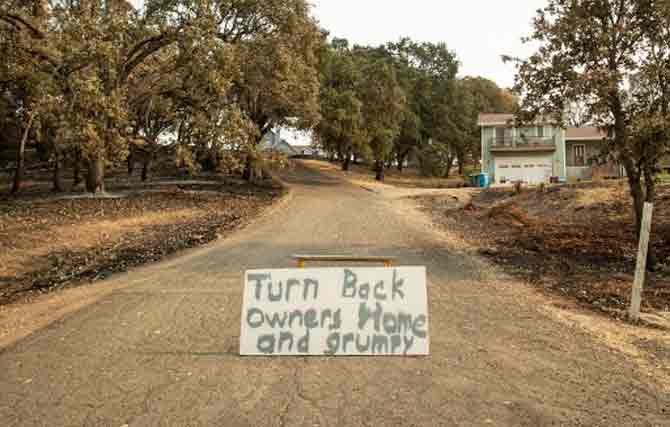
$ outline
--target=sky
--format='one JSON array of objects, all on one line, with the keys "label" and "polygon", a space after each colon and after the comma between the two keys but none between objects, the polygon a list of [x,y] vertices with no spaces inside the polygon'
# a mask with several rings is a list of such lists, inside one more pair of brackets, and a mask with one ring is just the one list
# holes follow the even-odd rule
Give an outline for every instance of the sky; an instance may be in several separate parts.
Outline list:
[{"label": "sky", "polygon": [[455,51],[461,63],[461,76],[471,75],[489,78],[503,87],[510,87],[514,82],[515,71],[513,66],[502,62],[501,55],[526,57],[533,53],[532,47],[522,45],[521,37],[529,35],[531,30],[531,22],[537,10],[546,4],[546,0],[461,0],[455,1],[433,0],[392,1],[386,0],[310,0],[314,7],[314,13],[322,26],[330,31],[333,36],[348,38],[353,43],[377,45],[406,36],[418,41],[445,42],[451,51]]}]

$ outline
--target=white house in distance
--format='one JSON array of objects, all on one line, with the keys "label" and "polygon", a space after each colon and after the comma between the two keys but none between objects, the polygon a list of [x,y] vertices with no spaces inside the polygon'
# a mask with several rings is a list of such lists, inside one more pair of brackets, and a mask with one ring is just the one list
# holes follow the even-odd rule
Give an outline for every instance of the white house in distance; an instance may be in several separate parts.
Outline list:
[{"label": "white house in distance", "polygon": [[282,154],[290,157],[295,156],[301,153],[296,149],[284,139],[282,139],[281,134],[281,129],[268,131],[263,137],[260,144],[260,149],[263,151],[270,151]]},{"label": "white house in distance", "polygon": [[514,114],[490,114],[486,113],[479,116],[479,125],[481,129],[482,156],[481,163],[482,173],[487,173],[492,184],[510,184],[518,181],[531,184],[588,180],[596,177],[611,178],[623,177],[621,167],[615,164],[598,164],[595,159],[601,151],[606,135],[598,128],[593,127],[573,128],[560,128],[553,125],[548,121],[539,120],[530,125],[520,128],[514,126]]},{"label": "white house in distance", "polygon": [[267,132],[262,139],[260,146],[261,150],[266,151],[272,151],[283,154],[289,157],[300,156],[318,156],[322,154],[318,149],[313,147],[313,136],[311,131],[298,130],[290,127],[279,127]]}]

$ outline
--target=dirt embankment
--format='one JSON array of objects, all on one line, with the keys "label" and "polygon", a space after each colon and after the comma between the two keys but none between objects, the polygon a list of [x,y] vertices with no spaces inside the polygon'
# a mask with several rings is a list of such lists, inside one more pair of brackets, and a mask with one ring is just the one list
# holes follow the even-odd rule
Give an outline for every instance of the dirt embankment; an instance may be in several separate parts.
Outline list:
[{"label": "dirt embankment", "polygon": [[94,199],[42,197],[31,195],[25,199],[0,201],[0,304],[5,304],[57,289],[102,279],[113,273],[124,271],[131,267],[159,260],[178,251],[208,243],[253,219],[285,191],[277,185],[256,186],[227,182],[209,182],[197,184],[170,183],[118,193],[119,197]]},{"label": "dirt embankment", "polygon": [[[435,222],[444,226],[478,249],[481,254],[504,268],[506,272],[528,281],[549,294],[567,297],[566,303],[571,302],[618,317],[623,316],[629,305],[638,244],[634,232],[630,199],[623,183],[595,183],[576,186],[550,188],[545,191],[529,189],[519,195],[514,195],[511,190],[499,189],[480,192],[472,197],[442,196],[420,197],[421,207],[430,213]],[[658,260],[658,268],[651,274],[644,294],[644,310],[652,312],[670,312],[670,186],[664,185],[659,188],[651,243]]]}]

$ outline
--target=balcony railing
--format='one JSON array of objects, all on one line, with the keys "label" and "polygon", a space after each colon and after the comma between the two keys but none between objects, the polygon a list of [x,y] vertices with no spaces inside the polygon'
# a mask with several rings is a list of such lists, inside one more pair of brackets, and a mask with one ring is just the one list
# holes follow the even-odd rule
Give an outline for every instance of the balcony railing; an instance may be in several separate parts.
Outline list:
[{"label": "balcony railing", "polygon": [[508,138],[492,138],[491,143],[491,147],[494,149],[499,149],[522,150],[527,149],[531,150],[535,149],[539,150],[544,149],[555,149],[555,139],[552,137],[510,137]]}]

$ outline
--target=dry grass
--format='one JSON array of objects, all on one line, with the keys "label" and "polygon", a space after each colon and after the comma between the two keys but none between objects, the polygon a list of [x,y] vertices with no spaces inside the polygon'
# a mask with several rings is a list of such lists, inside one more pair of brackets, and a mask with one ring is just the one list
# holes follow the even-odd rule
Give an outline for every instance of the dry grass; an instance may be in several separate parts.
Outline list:
[{"label": "dry grass", "polygon": [[499,224],[508,225],[515,227],[526,227],[532,225],[536,225],[538,221],[534,218],[530,218],[525,211],[516,206],[508,204],[501,204],[491,208],[485,215],[489,220]]},{"label": "dry grass", "polygon": [[272,203],[283,192],[278,188],[265,188],[234,184],[214,183],[210,185],[167,185],[158,190],[130,193],[121,198],[31,198],[0,203],[0,280],[0,305],[54,290],[101,279],[134,266],[157,261],[178,251],[208,243],[244,224]]},{"label": "dry grass", "polygon": [[581,188],[576,191],[575,200],[577,206],[589,207],[600,204],[607,204],[615,201],[624,199],[626,196],[624,187],[619,185],[620,186],[609,186],[589,188]]},{"label": "dry grass", "polygon": [[[31,271],[47,267],[49,263],[45,257],[50,253],[70,251],[81,251],[96,247],[105,242],[111,241],[115,242],[122,241],[125,234],[138,231],[147,226],[178,223],[188,219],[196,219],[204,213],[194,209],[182,209],[173,211],[148,213],[128,218],[111,220],[105,219],[93,219],[82,222],[64,225],[46,224],[42,227],[33,229],[21,234],[19,239],[14,239],[0,254],[0,276],[10,277],[23,275]],[[18,237],[19,230],[10,227],[7,231],[10,235],[15,233]]]}]

